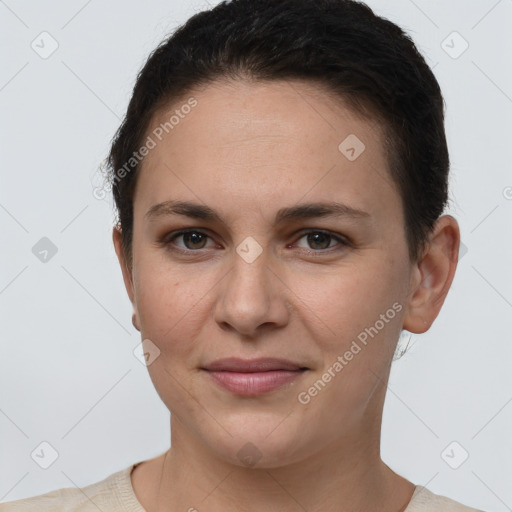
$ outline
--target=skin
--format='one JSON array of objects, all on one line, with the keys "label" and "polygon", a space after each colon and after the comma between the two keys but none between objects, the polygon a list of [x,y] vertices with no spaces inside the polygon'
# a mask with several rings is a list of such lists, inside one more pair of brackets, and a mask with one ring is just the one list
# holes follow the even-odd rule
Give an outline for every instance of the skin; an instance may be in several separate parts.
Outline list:
[{"label": "skin", "polygon": [[[135,494],[146,510],[271,511],[340,511],[377,510],[396,512],[406,509],[414,490],[413,484],[392,471],[380,458],[380,432],[386,387],[397,339],[402,328],[414,333],[426,332],[438,314],[455,274],[460,236],[457,221],[449,215],[439,218],[426,251],[417,262],[409,261],[400,196],[387,167],[381,130],[377,122],[357,115],[340,100],[312,84],[298,81],[263,83],[221,81],[192,92],[199,104],[146,156],[138,179],[134,202],[133,263],[129,268],[122,250],[120,231],[115,227],[112,236],[133,310],[133,321],[143,340],[150,339],[161,352],[147,369],[158,394],[171,413],[171,447],[165,454],[137,465],[131,476]],[[243,358],[272,357],[286,358],[309,368],[293,382],[260,397],[239,397],[218,387],[200,367],[217,359],[234,356]],[[402,308],[307,405],[298,402],[298,394],[311,387],[364,330],[371,326],[397,302]],[[322,217],[290,220],[275,226],[273,217],[280,208],[304,203],[336,201],[367,212],[368,218]],[[144,215],[154,204],[173,199],[206,205],[220,213],[223,224],[173,214],[148,220]],[[365,143],[365,150],[352,162],[337,147],[351,133]],[[263,253],[249,264],[235,250],[250,235],[260,244]],[[158,240],[183,228],[194,228],[209,236],[192,241],[182,236],[165,245]],[[248,441],[255,446],[260,459],[250,468],[236,455]],[[182,101],[156,113],[148,132],[167,120]],[[306,235],[321,228],[335,236],[309,239]],[[341,245],[336,236],[347,237],[350,245]]]}]

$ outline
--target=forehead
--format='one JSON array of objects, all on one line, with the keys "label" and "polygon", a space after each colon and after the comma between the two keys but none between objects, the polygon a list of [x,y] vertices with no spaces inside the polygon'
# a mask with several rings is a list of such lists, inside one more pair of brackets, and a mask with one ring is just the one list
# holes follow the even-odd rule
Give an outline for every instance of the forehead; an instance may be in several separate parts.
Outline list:
[{"label": "forehead", "polygon": [[342,100],[318,86],[303,81],[263,82],[222,81],[210,84],[160,109],[153,119],[146,134],[155,141],[155,146],[143,160],[136,192],[136,201],[146,208],[156,203],[172,198],[200,200],[206,204],[216,203],[219,208],[227,206],[226,199],[237,197],[237,206],[259,209],[278,209],[284,201],[294,203],[306,196],[308,200],[342,200],[357,207],[375,207],[398,194],[391,180],[384,148],[382,128],[376,120],[361,117]]},{"label": "forehead", "polygon": [[[204,135],[203,145],[220,143],[226,147],[249,143],[256,138],[286,138],[318,145],[322,143],[336,143],[348,130],[362,138],[372,138],[377,145],[382,142],[383,125],[365,109],[362,117],[362,107],[356,112],[348,100],[336,95],[323,84],[300,80],[274,81],[248,81],[223,79],[207,84],[158,109],[152,120],[148,131],[163,129],[162,137],[166,139],[180,139],[191,131],[198,135]],[[188,107],[193,102],[195,107]]]}]

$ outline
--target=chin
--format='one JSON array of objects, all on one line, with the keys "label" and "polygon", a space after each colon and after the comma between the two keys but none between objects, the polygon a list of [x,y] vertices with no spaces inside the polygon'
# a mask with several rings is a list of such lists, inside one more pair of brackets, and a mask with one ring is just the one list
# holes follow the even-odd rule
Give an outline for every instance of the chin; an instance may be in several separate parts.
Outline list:
[{"label": "chin", "polygon": [[307,439],[303,426],[296,425],[298,418],[291,415],[287,416],[289,411],[271,414],[267,413],[234,414],[227,418],[217,418],[222,427],[213,431],[203,432],[203,442],[220,458],[226,462],[241,467],[260,469],[281,467],[296,462],[306,456],[307,448],[304,444]]}]

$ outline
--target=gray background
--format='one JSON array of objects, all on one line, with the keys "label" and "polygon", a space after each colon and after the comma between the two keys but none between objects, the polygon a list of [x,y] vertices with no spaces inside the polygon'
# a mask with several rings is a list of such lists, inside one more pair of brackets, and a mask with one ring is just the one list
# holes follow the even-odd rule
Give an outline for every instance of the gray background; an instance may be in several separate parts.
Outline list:
[{"label": "gray background", "polygon": [[[0,293],[2,332],[0,367],[0,501],[9,501],[59,488],[88,485],[137,461],[156,456],[169,446],[169,414],[154,390],[146,369],[132,353],[141,338],[131,325],[131,310],[111,242],[113,208],[109,198],[95,199],[92,190],[102,184],[98,169],[126,107],[137,71],[160,40],[195,12],[208,5],[203,1],[17,1],[0,1],[1,67],[0,71],[1,145],[0,219],[2,230]],[[412,337],[407,354],[394,363],[384,412],[382,455],[393,469],[415,483],[487,511],[512,510],[512,376],[509,367],[512,356],[512,276],[511,265],[512,175],[510,161],[512,98],[512,0],[446,1],[408,0],[370,1],[370,6],[408,31],[435,71],[447,103],[447,133],[452,164],[450,213],[459,220],[466,248],[443,310],[428,333]],[[40,467],[53,450],[41,442],[50,443],[59,456],[46,470]],[[44,253],[46,236],[57,248],[57,254]],[[51,56],[44,55],[57,41],[58,47]],[[459,465],[467,452],[470,456],[455,470],[448,463]]]}]

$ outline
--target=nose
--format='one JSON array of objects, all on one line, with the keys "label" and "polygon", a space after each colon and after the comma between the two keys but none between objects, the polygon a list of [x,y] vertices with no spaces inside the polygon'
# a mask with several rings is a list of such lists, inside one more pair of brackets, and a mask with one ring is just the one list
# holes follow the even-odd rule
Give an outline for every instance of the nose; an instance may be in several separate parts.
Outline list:
[{"label": "nose", "polygon": [[245,337],[256,338],[263,332],[281,327],[288,323],[290,311],[289,305],[290,291],[277,271],[270,266],[265,250],[256,260],[249,263],[236,253],[233,257],[232,269],[222,281],[218,289],[218,297],[215,305],[214,318],[221,329],[235,332]]}]

